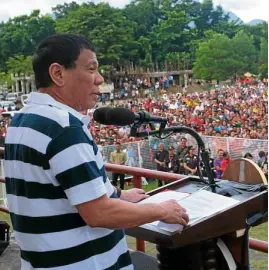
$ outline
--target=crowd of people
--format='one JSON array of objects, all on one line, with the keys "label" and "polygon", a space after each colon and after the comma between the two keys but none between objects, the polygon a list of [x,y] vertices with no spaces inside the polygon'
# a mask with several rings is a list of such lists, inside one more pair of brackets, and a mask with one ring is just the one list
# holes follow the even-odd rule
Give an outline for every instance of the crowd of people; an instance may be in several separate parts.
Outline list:
[{"label": "crowd of people", "polygon": [[[167,118],[169,126],[185,125],[192,128],[202,135],[222,137],[232,137],[248,139],[268,139],[268,134],[267,130],[268,126],[267,120],[268,114],[268,87],[260,83],[259,85],[246,87],[227,87],[217,88],[210,91],[190,93],[164,94],[156,97],[138,98],[130,100],[114,100],[109,105],[112,107],[124,107],[128,108],[134,112],[145,110],[149,112],[150,114]],[[92,120],[90,127],[91,133],[99,145],[112,145],[117,142],[124,143],[139,140],[129,136],[130,130],[128,127],[105,126],[100,125]],[[143,131],[151,130],[149,126],[143,126]]]},{"label": "crowd of people", "polygon": [[[168,126],[184,125],[195,129],[200,135],[222,137],[229,137],[249,139],[268,139],[268,124],[267,120],[268,116],[268,87],[261,83],[256,85],[241,87],[235,86],[217,87],[210,91],[203,92],[168,94],[159,91],[160,95],[148,95],[142,98],[137,95],[131,99],[122,99],[120,93],[114,94],[112,99],[107,103],[111,107],[124,107],[136,112],[145,110],[154,115],[168,118]],[[125,143],[141,140],[140,138],[130,137],[130,127],[104,126],[94,121],[92,117],[94,109],[88,112],[91,118],[89,129],[97,144],[102,146],[113,145],[118,142]],[[0,112],[0,130],[1,144],[2,146],[10,119],[4,116]],[[140,127],[140,131],[150,131],[150,125]],[[147,86],[146,81],[141,79],[136,83]],[[130,88],[130,84],[128,84],[128,89]]]},{"label": "crowd of people", "polygon": [[[203,163],[197,155],[196,147],[189,142],[187,138],[181,137],[177,143],[166,145],[162,142],[158,144],[157,148],[153,153],[153,157],[151,161],[153,167],[157,169],[157,171],[168,172],[176,174],[191,175],[199,176],[200,175],[207,176]],[[219,148],[215,154],[215,158],[210,158],[210,166],[214,176],[218,179],[225,178],[225,172],[232,160],[230,153],[227,151]],[[118,142],[116,145],[116,149],[110,153],[110,158],[106,162],[119,165],[128,165],[128,162],[132,149],[126,149]],[[268,179],[268,152],[260,151],[256,160],[250,152],[248,152],[242,157],[250,160],[257,164]],[[126,179],[126,175],[118,173],[112,173],[112,184],[117,187],[118,183],[118,177],[120,180],[120,188],[124,189],[125,184],[128,184],[128,179]],[[158,185],[159,187],[163,185],[162,181],[158,179]],[[143,157],[139,157],[140,161],[142,161]],[[134,163],[129,166],[136,166]]]}]

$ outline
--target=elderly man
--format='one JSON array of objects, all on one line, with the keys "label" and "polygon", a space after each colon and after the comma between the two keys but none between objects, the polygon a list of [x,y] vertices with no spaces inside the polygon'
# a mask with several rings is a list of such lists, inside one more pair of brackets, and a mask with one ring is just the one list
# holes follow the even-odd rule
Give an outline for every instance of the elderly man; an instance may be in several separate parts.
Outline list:
[{"label": "elderly man", "polygon": [[137,226],[158,220],[169,223],[187,224],[188,216],[183,209],[176,201],[172,200],[157,204],[133,204],[147,197],[142,190],[136,189],[121,192],[112,186],[106,175],[102,157],[87,127],[89,122],[88,117],[78,113],[94,107],[100,93],[98,86],[104,82],[98,71],[98,63],[93,45],[87,38],[69,34],[58,34],[50,37],[40,43],[33,58],[33,68],[38,92],[31,93],[26,106],[14,117],[8,130],[5,143],[5,172],[8,204],[16,239],[21,249],[21,269],[27,270],[40,269],[74,270],[133,269],[123,229]]}]

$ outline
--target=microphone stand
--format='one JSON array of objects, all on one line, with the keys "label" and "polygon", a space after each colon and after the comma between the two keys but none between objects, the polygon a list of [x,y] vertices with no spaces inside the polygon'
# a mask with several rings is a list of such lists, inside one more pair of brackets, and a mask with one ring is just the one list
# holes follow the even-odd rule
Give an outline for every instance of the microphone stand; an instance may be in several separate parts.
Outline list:
[{"label": "microphone stand", "polygon": [[138,132],[136,131],[136,127],[135,126],[130,130],[132,131],[130,135],[133,137],[139,137],[158,136],[156,135],[161,136],[161,133],[166,134],[164,133],[169,133],[168,137],[174,133],[184,133],[189,134],[194,137],[198,145],[198,147],[201,151],[201,155],[205,168],[209,182],[209,184],[211,188],[213,193],[216,193],[216,189],[217,185],[216,185],[213,173],[210,167],[210,156],[209,152],[205,147],[205,145],[200,135],[194,130],[188,127],[181,126],[177,126],[168,128],[165,128],[161,130],[154,130],[147,132]]}]

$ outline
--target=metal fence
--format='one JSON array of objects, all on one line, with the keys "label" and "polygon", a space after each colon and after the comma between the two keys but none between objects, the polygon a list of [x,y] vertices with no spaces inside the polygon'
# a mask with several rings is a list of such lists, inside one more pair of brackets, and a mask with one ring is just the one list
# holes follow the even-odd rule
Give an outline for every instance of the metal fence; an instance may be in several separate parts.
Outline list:
[{"label": "metal fence", "polygon": [[[136,142],[122,144],[122,150],[126,153],[127,157],[127,161],[125,165],[135,167],[139,167],[149,169],[156,169],[156,165],[154,162],[154,156],[160,142],[164,143],[164,148],[167,149],[169,145],[173,145],[176,151],[178,147],[178,143],[183,135],[178,135],[176,136],[172,136],[166,139],[162,140],[155,138],[151,137],[147,140]],[[216,137],[202,136],[203,140],[206,146],[210,150],[211,158],[216,158],[218,149],[222,149],[229,152],[232,159],[241,158],[248,152],[252,154],[254,158],[254,161],[257,161],[259,157],[258,155],[259,151],[268,152],[268,140],[257,140],[245,139],[226,137]],[[110,146],[106,146],[100,147],[105,162],[109,162],[111,152],[115,151],[115,146],[114,145]],[[187,134],[183,136],[188,139],[187,145],[191,145],[197,148],[197,144],[194,138]]]},{"label": "metal fence", "polygon": [[[137,167],[149,169],[156,169],[156,165],[154,161],[154,156],[160,142],[164,143],[165,150],[172,144],[176,150],[178,147],[178,143],[183,135],[176,135],[163,140],[158,139],[151,137],[147,140],[136,142],[122,144],[122,150],[126,153],[127,157],[127,161],[125,165],[132,167]],[[220,148],[230,153],[232,159],[239,158],[243,157],[247,152],[251,153],[256,161],[258,160],[258,155],[259,151],[268,152],[268,140],[257,140],[233,138],[215,137],[202,136],[203,140],[207,148],[210,149],[211,154],[211,158],[215,158],[218,150]],[[105,163],[109,162],[111,152],[115,151],[115,145],[100,147],[101,152]],[[6,205],[6,199],[5,186],[0,183],[0,204]],[[188,139],[187,144],[197,147],[196,141],[188,134],[183,136]],[[4,160],[0,160],[0,176],[4,176],[3,161]],[[110,171],[107,176],[112,179]]]}]

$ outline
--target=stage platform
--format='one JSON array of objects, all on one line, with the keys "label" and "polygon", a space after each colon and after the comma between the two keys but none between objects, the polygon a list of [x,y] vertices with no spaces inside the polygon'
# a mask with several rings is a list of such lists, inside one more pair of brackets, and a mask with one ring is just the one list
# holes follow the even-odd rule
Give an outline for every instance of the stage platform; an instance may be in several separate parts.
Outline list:
[{"label": "stage platform", "polygon": [[20,252],[19,247],[15,241],[14,236],[11,236],[10,243],[10,244],[0,257],[0,270],[20,270],[21,263],[20,262]]}]

